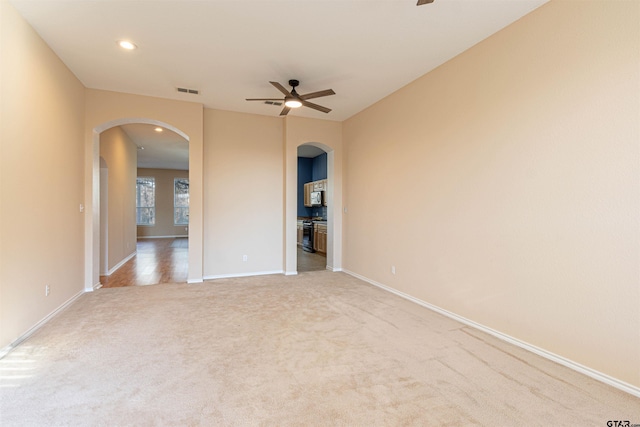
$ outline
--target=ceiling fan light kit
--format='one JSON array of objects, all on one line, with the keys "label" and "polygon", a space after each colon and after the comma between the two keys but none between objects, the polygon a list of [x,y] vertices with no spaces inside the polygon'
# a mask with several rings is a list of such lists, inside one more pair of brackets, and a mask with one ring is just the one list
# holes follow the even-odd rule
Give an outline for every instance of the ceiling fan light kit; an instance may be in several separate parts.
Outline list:
[{"label": "ceiling fan light kit", "polygon": [[292,79],[287,83],[292,87],[292,91],[287,91],[287,89],[279,83],[271,81],[270,83],[278,90],[286,96],[284,98],[257,98],[245,99],[248,101],[277,101],[284,102],[285,106],[279,116],[286,116],[292,108],[298,108],[303,106],[317,110],[326,113],[330,113],[331,109],[309,102],[308,99],[310,99],[332,95],[336,94],[332,89],[328,89],[301,95],[297,93],[296,88],[299,84],[299,80]]},{"label": "ceiling fan light kit", "polygon": [[302,103],[296,99],[292,97],[288,99],[285,98],[285,105],[290,108],[298,108],[302,106]]}]

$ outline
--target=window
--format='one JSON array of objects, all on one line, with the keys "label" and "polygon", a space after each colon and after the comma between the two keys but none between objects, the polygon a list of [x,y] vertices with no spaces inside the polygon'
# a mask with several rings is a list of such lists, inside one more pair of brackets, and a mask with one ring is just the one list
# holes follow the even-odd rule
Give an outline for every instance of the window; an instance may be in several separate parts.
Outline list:
[{"label": "window", "polygon": [[136,187],[136,217],[137,225],[151,226],[155,225],[155,178],[151,177],[138,177]]},{"label": "window", "polygon": [[174,178],[174,225],[188,225],[189,221],[189,180],[186,178]]}]

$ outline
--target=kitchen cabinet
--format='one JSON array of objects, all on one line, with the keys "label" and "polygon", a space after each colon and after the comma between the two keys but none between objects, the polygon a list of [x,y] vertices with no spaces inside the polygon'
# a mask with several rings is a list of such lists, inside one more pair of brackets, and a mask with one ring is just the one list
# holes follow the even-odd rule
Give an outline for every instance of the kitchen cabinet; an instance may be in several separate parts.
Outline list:
[{"label": "kitchen cabinet", "polygon": [[297,223],[297,244],[298,246],[302,246],[303,242],[303,222],[302,220],[298,220]]},{"label": "kitchen cabinet", "polygon": [[304,206],[307,207],[312,207],[311,200],[311,193],[313,190],[314,186],[314,182],[311,182],[304,184]]},{"label": "kitchen cabinet", "polygon": [[327,203],[328,198],[327,195],[328,188],[328,184],[326,179],[324,179],[323,181],[322,179],[323,185],[323,191],[325,191],[325,194],[323,198],[323,206],[328,206]]},{"label": "kitchen cabinet", "polygon": [[[304,184],[304,207],[312,207],[311,198],[311,192],[320,191],[327,191],[328,187],[327,183],[327,179],[322,180],[314,181]],[[327,198],[325,193],[325,197],[323,199],[323,206],[327,206]]]},{"label": "kitchen cabinet", "polygon": [[318,252],[325,253],[326,255],[327,249],[327,225],[322,223],[314,223],[314,249]]}]

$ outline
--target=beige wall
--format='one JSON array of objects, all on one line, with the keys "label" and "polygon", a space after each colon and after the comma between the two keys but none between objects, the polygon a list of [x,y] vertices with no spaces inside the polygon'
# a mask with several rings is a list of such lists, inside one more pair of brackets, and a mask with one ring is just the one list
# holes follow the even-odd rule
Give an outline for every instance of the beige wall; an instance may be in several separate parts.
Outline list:
[{"label": "beige wall", "polygon": [[348,205],[345,262],[347,269],[466,318],[633,385],[640,386],[639,194],[640,88],[640,2],[552,1],[437,69],[352,118],[344,124]]},{"label": "beige wall", "polygon": [[130,257],[136,250],[136,201],[135,197],[137,152],[137,147],[120,127],[114,127],[103,132],[100,136],[100,156],[106,164],[108,172],[107,223],[108,245],[108,272],[110,272],[123,261]]},{"label": "beige wall", "polygon": [[[283,122],[281,118],[205,109],[205,147],[204,151],[205,189],[204,278],[276,272],[282,272],[283,264],[282,254],[283,182],[283,161],[282,148]],[[247,255],[247,261],[243,261],[243,255]]]},{"label": "beige wall", "polygon": [[148,168],[139,168],[137,171],[137,177],[151,177],[155,178],[155,194],[156,198],[155,205],[155,226],[137,226],[137,233],[138,237],[164,237],[187,236],[188,226],[184,225],[178,226],[174,225],[174,178],[189,178],[189,170],[150,169]]},{"label": "beige wall", "polygon": [[[83,86],[7,1],[0,1],[0,106],[0,234],[2,242],[0,258],[0,348],[8,345],[60,306],[83,290],[83,227],[84,215],[79,208],[83,200],[83,127],[84,109]],[[48,283],[51,289],[50,295],[45,297],[45,287]]]}]

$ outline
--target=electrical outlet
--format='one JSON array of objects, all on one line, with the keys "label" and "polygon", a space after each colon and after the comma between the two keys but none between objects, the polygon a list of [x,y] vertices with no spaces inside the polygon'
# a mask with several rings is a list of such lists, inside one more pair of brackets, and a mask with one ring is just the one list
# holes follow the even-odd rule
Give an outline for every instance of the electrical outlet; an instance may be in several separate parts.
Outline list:
[{"label": "electrical outlet", "polygon": [[243,255],[243,262],[247,262],[248,261],[248,257],[245,253],[245,255]]},{"label": "electrical outlet", "polygon": [[392,265],[391,268],[391,272],[394,276],[396,273],[396,271],[395,266]]},{"label": "electrical outlet", "polygon": [[49,296],[50,292],[50,287],[49,285],[45,285],[45,296]]}]

